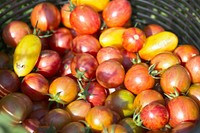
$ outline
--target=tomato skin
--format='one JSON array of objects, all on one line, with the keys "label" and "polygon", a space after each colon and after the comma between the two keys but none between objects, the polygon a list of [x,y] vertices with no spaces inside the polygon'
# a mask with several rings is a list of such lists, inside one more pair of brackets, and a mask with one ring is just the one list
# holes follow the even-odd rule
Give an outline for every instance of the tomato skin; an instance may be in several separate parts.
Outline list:
[{"label": "tomato skin", "polygon": [[71,6],[69,5],[71,4],[67,3],[62,6],[60,11],[61,15],[61,22],[64,26],[68,28],[72,28],[71,24],[70,23],[70,12],[71,14],[69,6]]},{"label": "tomato skin", "polygon": [[195,100],[195,101],[199,106],[200,108],[200,83],[195,83],[191,84],[187,92],[187,96],[188,96]]},{"label": "tomato skin", "polygon": [[114,124],[110,125],[105,129],[100,132],[103,133],[114,133],[112,132],[117,133],[127,133],[127,132],[126,128],[119,124]]},{"label": "tomato skin", "polygon": [[147,38],[145,43],[143,47],[139,52],[140,57],[145,60],[150,60],[156,55],[159,53],[166,51],[171,51],[171,52],[177,47],[178,43],[178,37],[173,33],[168,31],[164,31],[162,32],[161,32],[157,34],[151,36]]},{"label": "tomato skin", "polygon": [[42,44],[41,46],[41,41],[38,36],[31,34],[24,36],[20,42],[15,49],[13,57],[13,64],[14,70],[18,76],[19,77],[25,76],[26,75],[31,72],[34,67],[35,66],[40,55]]},{"label": "tomato skin", "polygon": [[92,8],[88,6],[84,5],[79,5],[81,6],[76,6],[76,8],[71,12],[70,17],[70,23],[73,29],[80,34],[92,34],[96,33],[99,29],[101,25],[100,17],[98,13]]},{"label": "tomato skin", "polygon": [[145,26],[143,30],[146,36],[147,37],[148,37],[155,34],[159,33],[163,31],[165,31],[165,30],[161,25],[155,24],[147,24],[149,25]]},{"label": "tomato skin", "polygon": [[192,80],[192,83],[196,83],[200,82],[200,55],[198,55],[191,58],[191,59],[186,62],[185,66],[189,72]]},{"label": "tomato skin", "polygon": [[197,122],[198,119],[199,121],[199,108],[197,104],[192,98],[185,96],[179,96],[174,98],[167,103],[167,107],[169,111],[170,116],[169,123],[171,127],[174,127],[178,125],[182,122],[188,121],[195,122],[193,123]]},{"label": "tomato skin", "polygon": [[62,128],[63,129],[59,132],[62,133],[74,133],[72,132],[77,133],[85,133],[85,126],[80,122],[71,122],[67,124]]},{"label": "tomato skin", "polygon": [[128,71],[127,71],[125,75],[124,84],[127,90],[128,90],[135,94],[139,94],[141,91],[145,90],[152,89],[155,83],[155,79],[148,73],[148,68],[147,64],[141,63],[133,65]]},{"label": "tomato skin", "polygon": [[123,43],[122,41],[123,49],[124,47],[127,51],[134,52],[138,52],[143,46],[146,40],[146,36],[144,32],[140,29],[135,27],[132,27],[127,29],[126,28],[125,33],[124,31],[122,38],[123,36]]},{"label": "tomato skin", "polygon": [[189,73],[186,68],[181,65],[177,64],[179,65],[174,65],[170,67],[163,72],[161,76],[160,83],[162,89],[164,93],[169,94],[175,93],[175,92],[174,88],[175,89],[180,93],[185,93],[189,89],[191,82],[191,78],[189,74]]},{"label": "tomato skin", "polygon": [[103,19],[108,27],[120,27],[125,25],[131,17],[132,12],[132,8],[130,2],[126,0],[114,0],[110,1],[103,11],[102,15],[103,17]]},{"label": "tomato skin", "polygon": [[30,18],[32,26],[35,27],[37,22],[38,22],[37,27],[37,29],[40,29],[42,31],[55,30],[59,26],[61,19],[60,11],[59,10],[54,4],[47,2],[43,2],[38,4],[33,8]]}]

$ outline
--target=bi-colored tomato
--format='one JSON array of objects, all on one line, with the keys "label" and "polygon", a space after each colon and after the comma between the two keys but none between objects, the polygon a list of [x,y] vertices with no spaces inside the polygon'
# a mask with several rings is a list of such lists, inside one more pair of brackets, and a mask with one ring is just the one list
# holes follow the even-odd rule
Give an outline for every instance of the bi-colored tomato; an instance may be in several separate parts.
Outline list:
[{"label": "bi-colored tomato", "polygon": [[19,77],[25,76],[30,73],[33,69],[40,55],[42,45],[41,44],[40,38],[38,36],[31,34],[27,35],[20,41],[20,42],[15,49],[14,54],[13,60],[13,64],[14,70],[18,76]]}]

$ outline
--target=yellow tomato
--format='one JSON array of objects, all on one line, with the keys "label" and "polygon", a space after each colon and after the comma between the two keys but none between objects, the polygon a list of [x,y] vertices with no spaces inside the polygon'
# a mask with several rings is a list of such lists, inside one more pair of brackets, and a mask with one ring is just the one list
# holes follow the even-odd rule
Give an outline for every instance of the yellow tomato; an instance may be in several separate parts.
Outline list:
[{"label": "yellow tomato", "polygon": [[110,0],[71,0],[71,2],[75,5],[87,5],[91,7],[97,11],[97,12],[104,11],[102,10],[106,7]]},{"label": "yellow tomato", "polygon": [[102,47],[113,46],[118,48],[122,48],[123,47],[122,44],[122,40],[123,42],[122,36],[126,28],[120,27],[112,27],[114,28],[109,28],[103,31],[100,36],[99,39],[99,41]]},{"label": "yellow tomato", "polygon": [[166,51],[170,51],[170,52],[174,50],[177,47],[178,43],[178,37],[173,33],[168,31],[165,31],[161,32],[157,34],[151,36],[147,38],[145,43],[143,47],[139,52],[140,57],[145,60],[151,60],[154,56],[158,54]]},{"label": "yellow tomato", "polygon": [[22,38],[22,39],[18,45],[17,46],[14,52],[13,63],[14,70],[19,77],[25,76],[26,75],[32,71],[39,57],[41,50],[41,42],[39,37],[35,35],[31,34],[29,34]]}]

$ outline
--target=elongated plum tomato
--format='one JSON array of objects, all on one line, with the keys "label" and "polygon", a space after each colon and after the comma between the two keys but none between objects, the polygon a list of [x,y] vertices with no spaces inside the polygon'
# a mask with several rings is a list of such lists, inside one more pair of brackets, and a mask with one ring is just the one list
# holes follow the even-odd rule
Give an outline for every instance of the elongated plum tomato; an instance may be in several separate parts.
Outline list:
[{"label": "elongated plum tomato", "polygon": [[125,25],[131,17],[132,11],[131,5],[129,1],[127,0],[114,0],[110,1],[103,11],[102,15],[103,17],[103,19],[108,27],[121,27]]},{"label": "elongated plum tomato", "polygon": [[122,38],[123,34],[126,29],[122,27],[112,27],[114,28],[110,28],[106,29],[100,34],[99,41],[102,47],[113,46],[119,48],[123,48],[122,44],[123,40]]},{"label": "elongated plum tomato", "polygon": [[61,21],[61,17],[59,9],[53,4],[49,2],[43,2],[38,4],[33,8],[30,18],[32,26],[35,27],[36,25],[36,23],[38,23],[36,28],[40,29],[40,31],[44,31],[53,30],[57,28],[58,28],[59,25]]},{"label": "elongated plum tomato", "polygon": [[42,44],[41,46],[41,41],[39,37],[35,35],[31,34],[24,36],[20,42],[15,49],[13,57],[13,65],[15,73],[20,77],[24,76],[30,73],[33,69],[40,55]]},{"label": "elongated plum tomato", "polygon": [[100,29],[101,23],[100,17],[98,13],[91,7],[84,5],[78,5],[80,6],[76,6],[74,10],[71,12],[70,17],[70,23],[73,29],[80,34],[93,34],[95,33]]},{"label": "elongated plum tomato", "polygon": [[191,83],[191,79],[189,73],[186,68],[181,65],[177,64],[179,65],[174,65],[170,67],[163,72],[161,76],[160,83],[162,89],[164,93],[169,94],[175,93],[175,89],[180,93],[186,93],[189,88]]},{"label": "elongated plum tomato", "polygon": [[162,52],[167,51],[171,51],[171,52],[177,47],[178,43],[178,37],[173,33],[168,31],[165,31],[161,32],[157,34],[150,36],[147,38],[145,43],[142,49],[140,51],[139,49],[139,54],[141,58],[142,59],[146,60],[150,60],[156,55]]},{"label": "elongated plum tomato", "polygon": [[145,90],[152,89],[155,83],[155,79],[148,73],[148,68],[147,64],[143,63],[138,63],[140,64],[136,64],[131,67],[126,73],[124,81],[124,84],[127,90],[128,90],[135,94],[139,94],[141,91]]},{"label": "elongated plum tomato", "polygon": [[110,0],[94,0],[96,1],[92,0],[71,0],[71,1],[75,6],[82,5],[87,5],[91,7],[97,11],[98,12],[104,11],[102,10],[106,7]]},{"label": "elongated plum tomato", "polygon": [[131,27],[131,28],[126,29],[123,34],[122,39],[123,37],[123,41],[122,44],[124,48],[128,51],[133,52],[138,52],[143,46],[146,40],[146,36],[144,32],[140,29],[135,27]]}]

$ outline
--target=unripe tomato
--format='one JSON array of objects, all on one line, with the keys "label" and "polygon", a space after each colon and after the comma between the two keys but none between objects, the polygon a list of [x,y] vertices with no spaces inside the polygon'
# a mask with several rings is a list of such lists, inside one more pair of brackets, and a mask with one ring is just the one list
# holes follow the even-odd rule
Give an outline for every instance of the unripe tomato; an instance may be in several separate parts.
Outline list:
[{"label": "unripe tomato", "polygon": [[42,47],[40,38],[37,36],[32,34],[28,34],[30,35],[27,35],[23,38],[22,39],[15,49],[14,54],[13,60],[13,64],[14,70],[18,76],[19,77],[25,76],[26,75],[31,72],[37,62],[38,59],[41,51],[41,47]]}]

